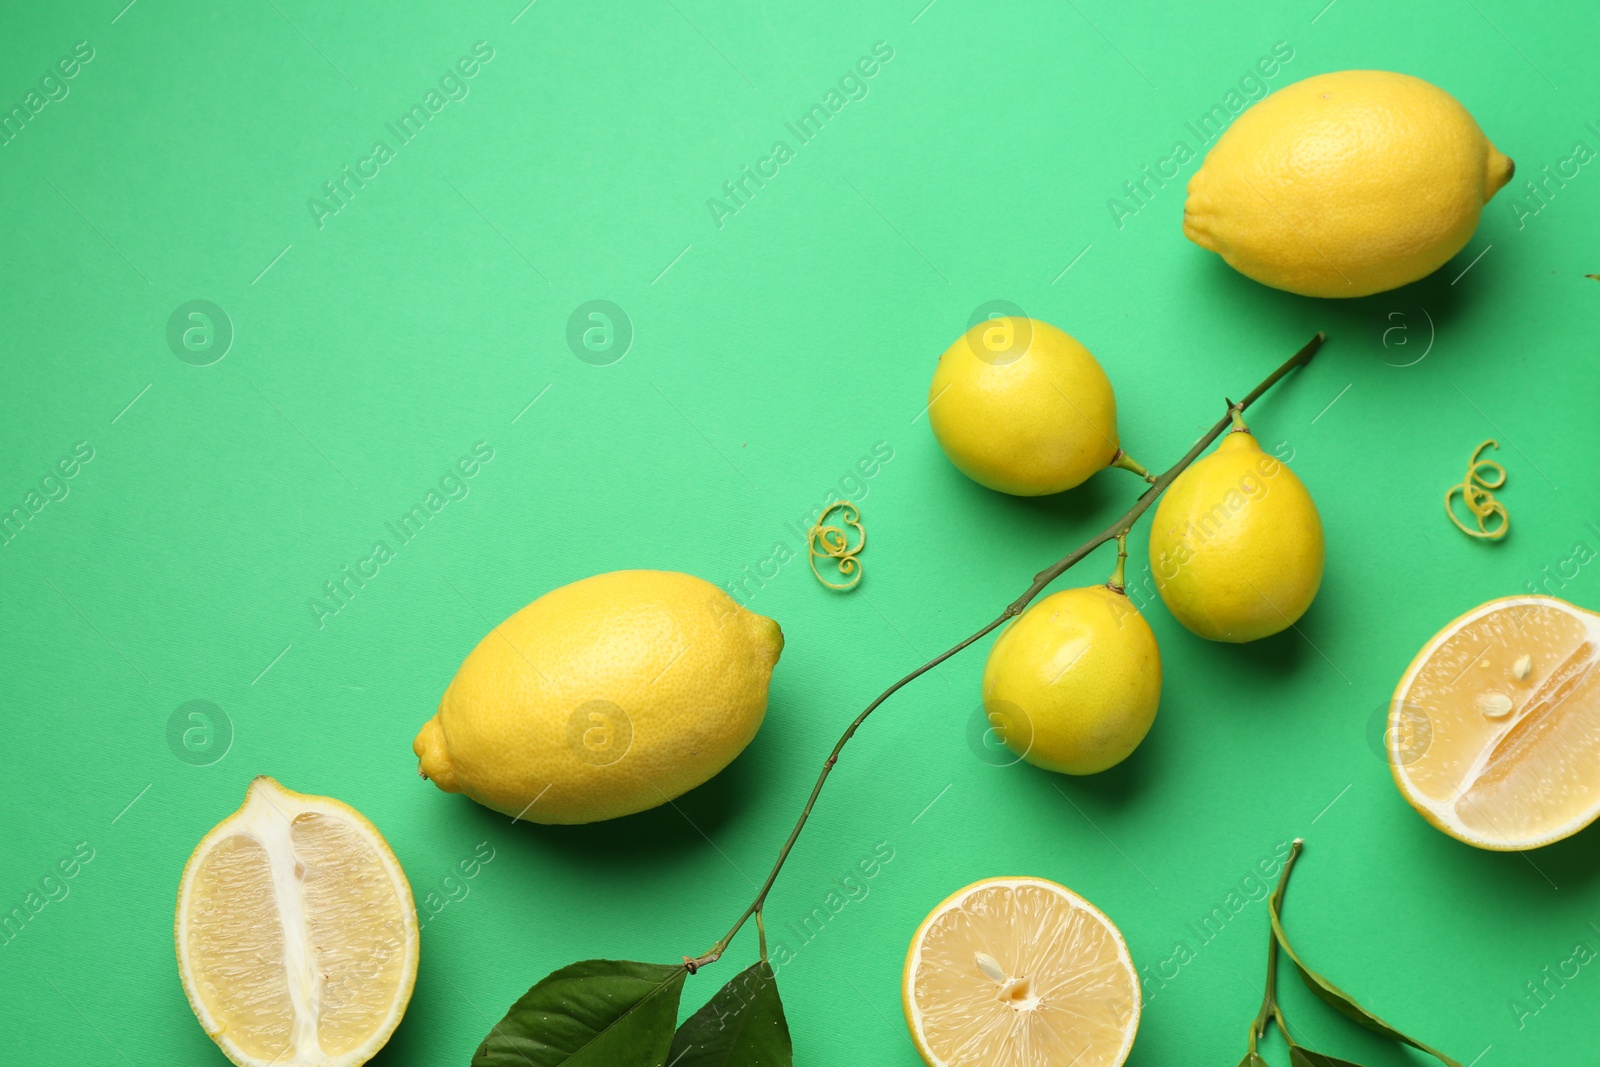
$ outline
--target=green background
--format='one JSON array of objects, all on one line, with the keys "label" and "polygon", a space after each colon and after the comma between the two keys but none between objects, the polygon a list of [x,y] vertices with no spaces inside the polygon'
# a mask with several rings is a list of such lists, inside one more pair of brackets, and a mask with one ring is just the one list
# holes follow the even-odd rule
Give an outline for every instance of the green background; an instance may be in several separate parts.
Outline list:
[{"label": "green background", "polygon": [[[426,926],[416,995],[381,1064],[465,1064],[485,1030],[532,981],[575,958],[670,960],[706,949],[748,900],[841,726],[888,682],[975,628],[1137,495],[1137,481],[1115,470],[1053,500],[1010,499],[967,482],[939,453],[921,413],[934,361],[985,301],[1005,299],[1072,332],[1098,355],[1117,388],[1123,443],[1148,465],[1166,466],[1237,396],[1321,328],[1328,348],[1253,410],[1252,425],[1312,489],[1327,529],[1327,578],[1299,629],[1245,648],[1201,643],[1134,583],[1164,652],[1165,690],[1154,732],[1126,765],[1089,780],[1003,766],[974,739],[984,642],[893,699],[848,748],[768,905],[798,1062],[914,1065],[897,990],[907,939],[934,902],[985,875],[1035,873],[1071,885],[1116,920],[1151,981],[1133,1064],[1236,1063],[1260,995],[1267,912],[1251,902],[1207,940],[1194,927],[1294,835],[1308,838],[1287,918],[1306,957],[1402,1027],[1481,1067],[1593,1054],[1600,979],[1591,966],[1518,1012],[1511,1000],[1600,934],[1594,831],[1526,856],[1475,851],[1432,830],[1399,798],[1375,746],[1386,695],[1418,646],[1462,610],[1532,583],[1599,607],[1596,569],[1573,561],[1575,544],[1600,549],[1595,358],[1600,177],[1593,163],[1534,201],[1522,181],[1600,141],[1599,15],[1556,0],[1219,4],[845,3],[720,6],[697,0],[412,5],[116,0],[76,6],[8,4],[0,23],[0,103],[9,111],[81,40],[95,55],[0,153],[5,388],[0,389],[0,513],[19,505],[80,441],[94,455],[0,552],[6,728],[0,912],[18,907],[81,841],[94,855],[0,952],[8,1058],[27,1063],[221,1063],[183,999],[171,950],[171,908],[186,855],[259,773],[355,804],[387,834],[422,903],[485,841],[495,856]],[[625,566],[679,569],[725,584],[800,546],[811,508],[851,492],[871,533],[862,588],[830,595],[795,558],[748,598],[787,633],[764,729],[734,766],[672,807],[589,828],[523,826],[418,781],[409,744],[463,657],[492,624],[556,585]],[[1257,286],[1181,237],[1182,173],[1117,225],[1107,201],[1158,161],[1280,41],[1293,54],[1267,85],[1354,66],[1409,71],[1453,92],[1519,168],[1464,251],[1433,278],[1351,303],[1312,301]],[[479,441],[495,456],[414,540],[320,627],[307,605]],[[1515,532],[1500,545],[1472,543],[1448,525],[1439,500],[1479,440],[1500,438]],[[621,361],[594,366],[567,347],[568,316],[593,298],[624,308],[635,337]],[[222,307],[235,333],[224,359],[195,367],[167,345],[168,317],[191,299]],[[1376,1065],[1404,1059],[1287,988],[1291,1023],[1310,1046]],[[386,130],[481,40],[494,55],[409,145]],[[881,40],[894,55],[807,145],[785,130]],[[214,763],[180,760],[167,724],[192,699],[221,708],[233,738]],[[785,932],[878,845],[894,857],[809,943]],[[706,201],[783,138],[794,157],[719,229]],[[308,202],[382,138],[396,153],[320,227]],[[686,1013],[755,953],[746,936],[725,965],[688,983]],[[1104,549],[1064,583],[1099,581],[1112,562]],[[875,447],[893,452],[870,479],[848,480]]]}]

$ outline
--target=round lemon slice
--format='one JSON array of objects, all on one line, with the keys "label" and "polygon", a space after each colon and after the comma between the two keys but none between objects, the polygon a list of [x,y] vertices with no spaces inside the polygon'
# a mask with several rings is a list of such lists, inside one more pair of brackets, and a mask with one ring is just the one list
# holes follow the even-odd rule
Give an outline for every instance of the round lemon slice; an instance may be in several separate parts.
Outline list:
[{"label": "round lemon slice", "polygon": [[1404,798],[1437,828],[1471,845],[1490,850],[1521,850],[1545,845],[1576,833],[1600,816],[1600,627],[1600,616],[1552,597],[1534,595],[1492,600],[1452,621],[1423,647],[1400,680],[1391,702],[1385,741],[1392,773]]},{"label": "round lemon slice", "polygon": [[409,883],[382,835],[359,812],[337,800],[291,792],[263,775],[249,785],[244,804],[201,839],[182,874],[175,923],[176,952],[183,986],[204,1029],[234,1063],[246,1067],[354,1067],[373,1057],[396,1029],[410,999],[418,966],[418,925]]},{"label": "round lemon slice", "polygon": [[903,1005],[913,1042],[926,1063],[933,1067],[1116,1067],[1128,1058],[1142,1013],[1139,983],[1125,942],[1115,925],[1094,906],[1059,884],[1035,877],[1003,877],[981,881],[965,887],[938,905],[921,924],[911,942],[903,977]]}]

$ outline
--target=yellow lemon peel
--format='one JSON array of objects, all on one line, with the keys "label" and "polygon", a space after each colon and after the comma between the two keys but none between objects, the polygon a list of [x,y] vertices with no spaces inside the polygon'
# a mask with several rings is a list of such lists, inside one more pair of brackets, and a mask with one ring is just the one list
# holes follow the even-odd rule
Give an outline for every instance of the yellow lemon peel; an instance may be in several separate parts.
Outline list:
[{"label": "yellow lemon peel", "polygon": [[[1487,439],[1474,450],[1463,482],[1450,486],[1444,497],[1445,510],[1453,523],[1469,537],[1498,541],[1505,536],[1509,528],[1509,517],[1505,507],[1496,500],[1492,492],[1504,486],[1506,479],[1505,467],[1493,460],[1479,458],[1486,447],[1500,448],[1495,439]],[[1472,529],[1461,520],[1453,506],[1453,498],[1459,492],[1464,503],[1476,520],[1477,530]],[[1490,481],[1480,474],[1480,468],[1490,468],[1496,480]],[[1499,516],[1499,524],[1491,528],[1487,521],[1492,516]]]},{"label": "yellow lemon peel", "polygon": [[[808,532],[809,563],[815,577],[828,588],[842,591],[852,589],[861,581],[863,574],[860,560],[856,558],[864,547],[866,535],[860,520],[859,508],[847,501],[837,501],[827,506]],[[824,577],[817,567],[817,558],[830,558],[836,560],[838,573],[847,579],[843,582],[834,582]],[[839,512],[845,525],[854,527],[858,535],[856,543],[851,547],[847,534],[837,526],[828,524],[827,519],[835,510]]]}]

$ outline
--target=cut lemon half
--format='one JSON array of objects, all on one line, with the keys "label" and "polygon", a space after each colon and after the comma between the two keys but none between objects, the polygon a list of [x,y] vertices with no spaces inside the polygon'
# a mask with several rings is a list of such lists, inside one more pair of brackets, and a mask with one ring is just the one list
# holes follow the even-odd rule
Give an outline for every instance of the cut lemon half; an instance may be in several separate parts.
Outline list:
[{"label": "cut lemon half", "polygon": [[913,1042],[927,1064],[938,1067],[1118,1067],[1129,1057],[1142,1011],[1139,985],[1126,944],[1116,926],[1094,906],[1059,884],[1035,877],[1004,877],[975,882],[943,901],[925,919],[911,941],[903,979],[903,1005]]},{"label": "cut lemon half", "polygon": [[205,1031],[234,1063],[248,1067],[355,1067],[373,1057],[396,1029],[410,999],[418,966],[419,936],[412,896],[403,871],[379,831],[357,811],[338,800],[292,792],[263,775],[251,782],[243,805],[200,840],[184,871],[178,895],[175,932],[177,958],[184,990]]},{"label": "cut lemon half", "polygon": [[1392,698],[1385,741],[1392,772],[1404,798],[1437,828],[1471,845],[1490,850],[1521,850],[1545,845],[1577,833],[1600,814],[1600,616],[1555,598],[1535,595],[1492,600],[1452,621],[1422,648],[1401,679]]}]

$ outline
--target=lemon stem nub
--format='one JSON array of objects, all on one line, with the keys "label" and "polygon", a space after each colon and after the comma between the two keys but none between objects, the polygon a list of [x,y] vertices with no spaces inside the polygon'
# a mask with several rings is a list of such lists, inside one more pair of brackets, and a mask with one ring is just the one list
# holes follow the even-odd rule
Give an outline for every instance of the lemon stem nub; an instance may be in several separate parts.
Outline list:
[{"label": "lemon stem nub", "polygon": [[1112,591],[1119,594],[1125,593],[1125,567],[1127,556],[1126,542],[1127,538],[1127,531],[1123,530],[1117,537],[1117,561],[1113,572],[1107,583],[1108,588]]},{"label": "lemon stem nub", "polygon": [[1232,432],[1249,432],[1248,427],[1242,419],[1242,408],[1237,405],[1230,406],[1230,413],[1233,425]]},{"label": "lemon stem nub", "polygon": [[1124,451],[1119,448],[1113,456],[1110,466],[1128,470],[1138,475],[1148,482],[1153,484],[1156,479],[1144,466],[1133,459]]}]

